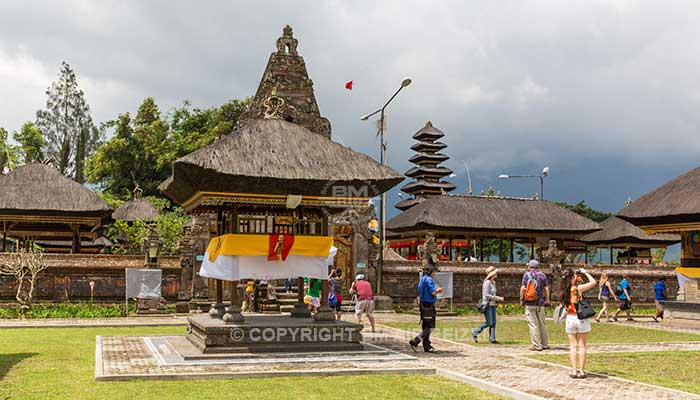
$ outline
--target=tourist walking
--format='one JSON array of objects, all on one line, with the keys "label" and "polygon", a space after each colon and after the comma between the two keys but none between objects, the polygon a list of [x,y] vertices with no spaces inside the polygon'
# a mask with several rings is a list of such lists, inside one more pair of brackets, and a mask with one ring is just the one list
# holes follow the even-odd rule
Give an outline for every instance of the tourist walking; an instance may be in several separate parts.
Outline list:
[{"label": "tourist walking", "polygon": [[[583,298],[583,293],[588,290],[596,286],[596,280],[584,269],[582,268],[574,272],[570,268],[564,272],[561,290],[562,295],[561,300],[561,304],[567,308],[566,323],[566,332],[568,337],[570,349],[570,359],[573,371],[569,376],[572,378],[586,378],[587,374],[585,370],[586,358],[586,345],[588,333],[591,331],[591,325],[588,318],[580,319],[577,313],[577,305]],[[596,315],[591,310],[591,316]],[[584,276],[588,280],[584,283]]]},{"label": "tourist walking", "polygon": [[659,318],[664,319],[664,308],[661,302],[667,300],[665,277],[660,277],[654,285],[655,299],[655,304],[657,311],[656,315],[653,318],[655,322],[659,322],[658,320]]},{"label": "tourist walking", "polygon": [[329,301],[329,305],[333,309],[335,314],[336,320],[341,320],[342,315],[342,293],[341,295],[343,275],[342,269],[338,267],[332,270],[328,278],[330,285]]},{"label": "tourist walking", "polygon": [[484,329],[489,328],[489,342],[493,344],[501,344],[496,339],[496,308],[497,302],[501,302],[505,299],[497,295],[497,290],[495,285],[495,281],[497,277],[498,270],[493,266],[489,266],[486,270],[486,276],[482,285],[482,293],[481,304],[486,306],[484,314],[485,314],[485,322],[480,326],[472,331],[472,338],[475,343],[478,343],[478,336]]},{"label": "tourist walking", "polygon": [[617,303],[618,300],[615,294],[606,272],[603,272],[599,281],[599,291],[598,300],[602,302],[603,305],[600,311],[595,318],[596,322],[600,322],[600,319],[603,314],[605,315],[607,322],[612,322],[608,312],[609,303],[612,297]]},{"label": "tourist walking", "polygon": [[361,324],[361,320],[362,314],[366,314],[371,326],[371,332],[375,333],[375,320],[373,315],[374,307],[373,292],[370,283],[365,278],[364,274],[358,274],[352,284],[349,292],[356,295],[357,301],[355,305],[355,319],[356,323]]},{"label": "tourist walking", "polygon": [[436,314],[435,303],[437,298],[437,294],[442,292],[444,288],[436,287],[433,277],[438,268],[434,265],[430,263],[423,269],[423,274],[418,283],[420,319],[421,323],[421,333],[413,339],[408,342],[413,350],[417,352],[417,347],[422,341],[424,352],[434,352],[435,350],[431,344],[430,339],[430,335],[436,326]]},{"label": "tourist walking", "polygon": [[617,322],[618,321],[617,316],[621,311],[625,311],[627,316],[627,321],[634,321],[631,315],[632,298],[630,294],[631,288],[626,275],[625,275],[618,286],[616,291],[619,301],[618,307],[616,311],[613,316],[613,320]]},{"label": "tourist walking", "polygon": [[545,311],[545,307],[550,305],[550,290],[546,275],[539,270],[539,262],[536,260],[530,260],[527,264],[527,272],[522,276],[520,291],[520,303],[525,309],[525,316],[528,323],[529,331],[532,345],[530,351],[540,351],[549,349]]}]

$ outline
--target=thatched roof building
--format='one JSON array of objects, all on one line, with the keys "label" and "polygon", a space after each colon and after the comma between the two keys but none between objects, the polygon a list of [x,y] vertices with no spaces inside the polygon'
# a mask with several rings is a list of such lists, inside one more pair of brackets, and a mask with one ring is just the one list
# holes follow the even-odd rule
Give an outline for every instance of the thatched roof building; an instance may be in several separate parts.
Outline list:
[{"label": "thatched roof building", "polygon": [[617,216],[622,219],[641,227],[645,230],[662,231],[670,232],[683,230],[683,224],[692,223],[700,223],[700,166],[670,181],[642,196],[631,204],[620,211]]},{"label": "thatched roof building", "polygon": [[244,193],[268,196],[269,201],[277,200],[283,206],[287,195],[301,195],[309,201],[320,198],[335,197],[354,197],[371,198],[388,190],[403,180],[402,176],[391,168],[381,165],[368,156],[336,143],[299,125],[279,119],[252,120],[242,127],[212,144],[175,161],[172,176],[161,185],[161,191],[188,210],[200,204],[207,198],[215,197],[222,193]]},{"label": "thatched roof building", "polygon": [[150,222],[154,221],[159,215],[158,210],[147,200],[141,198],[141,189],[137,187],[134,191],[134,198],[131,200],[124,203],[113,212],[112,218],[116,220],[122,220],[128,222],[133,222],[137,221]]},{"label": "thatched roof building", "polygon": [[387,229],[402,235],[413,235],[431,232],[437,235],[447,235],[473,237],[534,238],[538,237],[559,238],[569,238],[578,237],[601,229],[597,223],[548,201],[514,198],[450,195],[440,195],[431,197],[391,219],[387,224]]},{"label": "thatched roof building", "polygon": [[52,166],[39,163],[34,163],[20,167],[6,175],[0,177],[0,225],[4,236],[19,238],[25,237],[34,238],[73,238],[75,252],[79,251],[81,237],[93,239],[95,236],[94,229],[100,226],[108,220],[112,212],[108,204],[96,194],[80,184],[64,176]]},{"label": "thatched roof building", "polygon": [[617,217],[613,216],[600,223],[602,230],[581,237],[580,241],[591,247],[611,247],[638,248],[649,248],[664,247],[679,243],[681,239],[680,235],[672,234],[661,234],[647,235],[643,230],[632,224]]}]

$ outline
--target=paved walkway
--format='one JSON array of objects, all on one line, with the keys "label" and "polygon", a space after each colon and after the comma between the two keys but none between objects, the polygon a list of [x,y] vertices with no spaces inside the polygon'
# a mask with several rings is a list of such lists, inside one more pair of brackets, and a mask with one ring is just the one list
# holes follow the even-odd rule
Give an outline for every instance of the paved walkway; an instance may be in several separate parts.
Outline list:
[{"label": "paved walkway", "polygon": [[[523,357],[521,349],[509,347],[493,348],[471,346],[451,341],[434,338],[435,345],[440,351],[434,354],[428,354],[420,352],[415,355],[428,366],[447,370],[496,385],[548,399],[700,399],[700,396],[678,391],[607,376],[590,374],[588,379],[571,379],[568,375],[570,368]],[[415,334],[393,328],[382,326],[378,335],[387,335],[399,341],[405,343]],[[647,351],[651,349],[660,350],[665,344],[625,345],[629,351]],[[686,346],[694,350],[700,349],[700,344],[669,344],[667,349]],[[407,346],[393,349],[408,354],[414,354]],[[599,345],[598,348],[603,352],[606,345]]]},{"label": "paved walkway", "polygon": [[141,326],[187,326],[187,315],[174,315],[172,316],[127,317],[109,318],[84,318],[80,319],[76,318],[36,319],[28,319],[24,320],[16,319],[0,319],[0,329],[7,328],[52,328],[63,327],[67,328],[78,327],[118,327]]}]

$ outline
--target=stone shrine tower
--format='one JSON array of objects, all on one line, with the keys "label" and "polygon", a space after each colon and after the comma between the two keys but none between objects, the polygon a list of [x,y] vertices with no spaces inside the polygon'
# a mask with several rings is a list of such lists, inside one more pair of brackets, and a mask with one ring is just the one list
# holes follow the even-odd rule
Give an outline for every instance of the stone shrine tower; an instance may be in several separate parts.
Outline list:
[{"label": "stone shrine tower", "polygon": [[400,190],[414,197],[405,199],[394,205],[398,209],[404,211],[425,200],[428,196],[444,194],[455,189],[455,185],[449,182],[442,181],[440,179],[450,175],[454,172],[446,167],[438,165],[449,159],[447,155],[438,152],[448,146],[444,143],[436,141],[444,136],[443,132],[435,128],[430,121],[412,137],[419,142],[410,147],[417,153],[408,160],[416,165],[405,172],[405,176],[415,180],[403,186]]},{"label": "stone shrine tower", "polygon": [[308,129],[330,139],[331,127],[329,120],[321,115],[314,94],[312,81],[308,76],[304,60],[297,52],[298,40],[293,37],[292,28],[288,25],[283,28],[283,35],[276,41],[277,51],[272,53],[262,77],[255,96],[248,110],[241,115],[239,121],[242,126],[249,120],[269,118],[274,113],[276,117],[301,125]]}]

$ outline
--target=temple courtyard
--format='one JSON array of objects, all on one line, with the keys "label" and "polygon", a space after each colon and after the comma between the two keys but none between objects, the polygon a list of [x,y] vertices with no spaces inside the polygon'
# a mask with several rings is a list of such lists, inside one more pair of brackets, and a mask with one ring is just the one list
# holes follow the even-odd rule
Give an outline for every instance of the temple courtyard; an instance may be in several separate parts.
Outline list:
[{"label": "temple courtyard", "polygon": [[273,353],[229,355],[207,359],[200,357],[179,357],[173,349],[183,342],[186,326],[185,317],[126,318],[82,320],[44,320],[41,328],[31,321],[0,320],[0,377],[0,398],[139,398],[175,397],[196,391],[199,398],[217,398],[224,392],[236,393],[236,398],[327,398],[345,390],[355,398],[462,398],[466,399],[517,398],[617,398],[633,392],[635,398],[662,399],[700,398],[700,379],[692,368],[700,362],[700,329],[641,321],[632,323],[595,323],[590,337],[589,356],[589,380],[568,379],[568,348],[560,326],[550,325],[552,350],[534,353],[528,350],[526,323],[516,316],[502,317],[498,323],[498,337],[504,345],[474,344],[467,332],[481,321],[478,317],[442,317],[435,334],[436,354],[415,353],[405,344],[417,330],[416,315],[386,313],[379,315],[380,324],[376,334],[364,332],[365,351],[295,353]]}]

